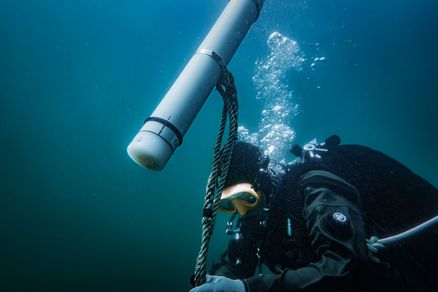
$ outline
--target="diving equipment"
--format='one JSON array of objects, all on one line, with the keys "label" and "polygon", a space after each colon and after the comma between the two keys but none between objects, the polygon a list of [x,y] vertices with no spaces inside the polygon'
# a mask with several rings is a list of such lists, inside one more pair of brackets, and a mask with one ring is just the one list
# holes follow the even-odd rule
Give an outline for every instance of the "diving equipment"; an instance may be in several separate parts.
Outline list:
[{"label": "diving equipment", "polygon": [[301,162],[303,162],[307,159],[321,159],[321,153],[326,152],[331,148],[337,146],[341,143],[341,138],[337,135],[333,135],[324,140],[322,143],[318,143],[316,139],[314,139],[302,147],[297,144],[292,145],[290,152],[297,157],[301,159]]},{"label": "diving equipment", "polygon": [[383,249],[388,245],[393,244],[406,239],[414,236],[424,231],[434,225],[438,224],[438,215],[418,225],[399,234],[380,239],[378,237],[374,236],[367,240],[367,244],[368,248],[371,253],[376,253]]},{"label": "diving equipment", "polygon": [[150,117],[146,119],[145,123],[129,145],[127,151],[132,160],[141,166],[153,170],[161,170],[165,165],[177,147],[182,144],[183,137],[220,78],[225,67],[230,61],[251,26],[257,19],[264,0],[230,0],[226,7],[198,49]]},{"label": "diving equipment", "polygon": [[251,184],[247,183],[239,183],[241,184],[234,185],[224,189],[221,195],[221,199],[219,205],[220,210],[224,212],[238,212],[242,217],[250,210],[256,208],[260,201],[260,194],[256,192]]}]

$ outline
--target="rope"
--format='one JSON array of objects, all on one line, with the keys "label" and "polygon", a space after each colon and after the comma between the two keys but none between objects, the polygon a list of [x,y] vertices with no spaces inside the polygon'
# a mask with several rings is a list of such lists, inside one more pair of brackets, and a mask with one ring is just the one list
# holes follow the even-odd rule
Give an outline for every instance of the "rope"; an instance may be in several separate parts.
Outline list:
[{"label": "rope", "polygon": [[[220,125],[214,150],[214,155],[211,172],[208,179],[204,201],[202,221],[202,234],[201,247],[198,256],[195,268],[195,272],[192,285],[197,286],[201,285],[206,282],[207,259],[209,243],[212,236],[217,212],[219,207],[220,196],[222,192],[231,159],[233,145],[237,139],[238,117],[238,106],[237,93],[233,76],[227,68],[223,66],[221,77],[216,88],[221,95],[224,101],[224,106],[222,112]],[[228,120],[228,136],[225,145],[222,147],[227,120]]]}]

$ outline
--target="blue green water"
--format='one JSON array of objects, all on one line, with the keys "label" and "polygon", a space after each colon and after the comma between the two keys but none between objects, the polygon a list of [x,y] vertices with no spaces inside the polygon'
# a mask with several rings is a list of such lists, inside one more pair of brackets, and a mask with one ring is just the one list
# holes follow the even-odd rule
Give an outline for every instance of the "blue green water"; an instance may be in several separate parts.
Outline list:
[{"label": "blue green water", "polygon": [[[185,137],[185,141],[162,172],[154,173],[136,166],[126,154],[126,147],[180,72],[226,4],[226,0],[150,1],[56,1],[52,0],[30,1],[2,0],[0,7],[0,291],[186,291],[199,247],[201,205],[221,108],[221,101],[216,92],[211,96]],[[290,71],[286,79],[299,103],[300,112],[291,123],[299,143],[337,133],[348,143],[360,143],[379,149],[398,159],[434,184],[438,185],[437,165],[438,161],[438,3],[432,0],[416,1],[345,1],[267,0],[259,20],[250,32],[229,66],[236,78],[239,93],[241,123],[253,131],[257,130],[263,102],[255,100],[256,91],[252,81],[255,71],[255,62],[268,56],[267,39],[274,30],[296,41],[307,59],[300,71]],[[213,256],[226,247],[222,216],[219,220],[211,250]],[[312,69],[310,60],[323,56],[328,59]]]}]

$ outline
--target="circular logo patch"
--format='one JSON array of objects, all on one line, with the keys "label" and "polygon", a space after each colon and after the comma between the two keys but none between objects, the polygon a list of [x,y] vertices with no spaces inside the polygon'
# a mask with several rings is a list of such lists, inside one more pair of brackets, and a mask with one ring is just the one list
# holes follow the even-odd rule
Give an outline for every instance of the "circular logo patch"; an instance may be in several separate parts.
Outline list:
[{"label": "circular logo patch", "polygon": [[332,216],[335,221],[341,223],[345,223],[347,221],[347,217],[343,214],[339,212],[334,212]]}]

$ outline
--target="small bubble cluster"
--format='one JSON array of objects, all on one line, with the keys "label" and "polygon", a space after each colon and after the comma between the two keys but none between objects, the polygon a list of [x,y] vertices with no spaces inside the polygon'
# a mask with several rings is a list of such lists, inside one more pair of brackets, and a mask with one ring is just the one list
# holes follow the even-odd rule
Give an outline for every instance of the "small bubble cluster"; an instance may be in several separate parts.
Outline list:
[{"label": "small bubble cluster", "polygon": [[291,70],[302,70],[302,66],[305,60],[304,55],[301,51],[296,41],[290,39],[277,32],[273,32],[267,40],[267,44],[270,50],[268,56],[264,59],[255,61],[256,68],[253,80],[257,93],[256,98],[264,102],[259,128],[257,133],[249,133],[248,129],[242,126],[238,130],[240,138],[245,141],[259,146],[270,159],[270,168],[275,171],[281,171],[281,166],[284,162],[284,156],[291,144],[295,138],[295,132],[291,125],[292,119],[299,113],[299,107],[294,94],[286,79],[287,72]]},{"label": "small bubble cluster", "polygon": [[327,60],[328,59],[324,56],[320,57],[316,57],[314,58],[312,63],[310,64],[310,68],[313,70],[315,70],[315,68],[318,62],[326,62]]}]

